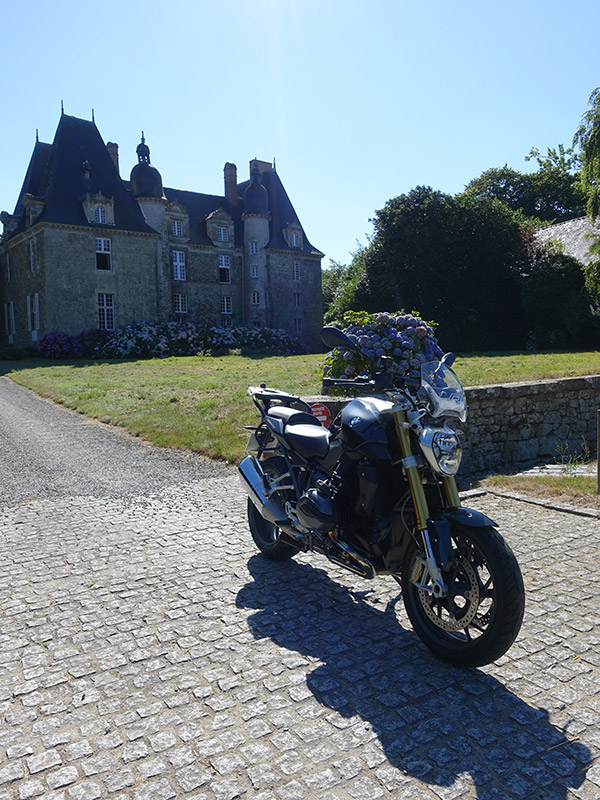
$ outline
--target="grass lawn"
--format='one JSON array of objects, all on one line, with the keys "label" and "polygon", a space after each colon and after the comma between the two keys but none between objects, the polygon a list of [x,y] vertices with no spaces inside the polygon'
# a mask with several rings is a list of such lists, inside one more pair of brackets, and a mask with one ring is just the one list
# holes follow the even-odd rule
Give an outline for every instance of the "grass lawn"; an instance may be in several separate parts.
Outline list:
[{"label": "grass lawn", "polygon": [[[248,386],[262,383],[302,395],[319,394],[321,355],[278,357],[246,357],[229,355],[221,357],[187,357],[107,363],[89,362],[12,362],[5,371],[14,381],[74,410],[113,425],[118,425],[158,446],[189,449],[216,459],[237,463],[243,455],[247,438],[244,426],[256,422],[256,410],[246,391]],[[600,374],[600,352],[582,353],[543,353],[458,356],[454,367],[462,382],[467,386],[592,374]]]}]

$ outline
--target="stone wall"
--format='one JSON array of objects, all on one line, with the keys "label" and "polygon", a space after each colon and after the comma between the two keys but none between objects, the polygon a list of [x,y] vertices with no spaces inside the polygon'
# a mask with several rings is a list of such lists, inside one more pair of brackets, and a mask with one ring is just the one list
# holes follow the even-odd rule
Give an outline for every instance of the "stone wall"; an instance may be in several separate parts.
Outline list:
[{"label": "stone wall", "polygon": [[[559,454],[558,449],[566,445],[571,453],[581,452],[584,441],[592,456],[596,457],[597,417],[600,406],[600,375],[593,376],[466,388],[468,407],[468,418],[462,430],[463,460],[459,475],[459,484],[464,487],[471,480],[488,474],[516,472],[536,464],[553,463]],[[334,417],[344,402],[325,396],[306,398],[311,404],[320,402],[328,406]]]},{"label": "stone wall", "polygon": [[600,375],[593,376],[467,388],[466,393],[469,410],[467,423],[464,428],[464,453],[461,474],[463,478],[492,473],[516,471],[537,463],[552,463],[558,455],[558,448],[566,445],[571,452],[582,452],[582,442],[586,443],[592,455],[596,456],[597,424],[597,413],[600,406]]}]

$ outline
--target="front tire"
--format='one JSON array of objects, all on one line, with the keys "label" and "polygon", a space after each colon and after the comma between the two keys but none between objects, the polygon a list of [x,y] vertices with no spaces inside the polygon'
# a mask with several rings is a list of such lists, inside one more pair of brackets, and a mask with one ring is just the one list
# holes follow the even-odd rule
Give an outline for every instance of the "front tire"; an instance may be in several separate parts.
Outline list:
[{"label": "front tire", "polygon": [[453,558],[442,575],[448,588],[448,598],[436,598],[419,584],[426,573],[423,563],[424,553],[414,540],[408,548],[402,571],[402,583],[405,608],[414,630],[428,648],[441,658],[457,666],[470,667],[491,663],[502,656],[513,643],[520,629],[524,611],[524,588],[520,569],[512,551],[493,527],[471,528],[454,524],[451,531]]},{"label": "front tire", "polygon": [[[282,538],[282,533],[276,525],[263,518],[252,502],[248,500],[247,510],[249,527],[253,540],[262,554],[269,559],[276,562],[282,562],[288,560],[297,554],[298,548]],[[287,464],[284,458],[279,456],[275,456],[265,460],[262,464],[264,472],[275,477],[285,474],[288,470]]]}]

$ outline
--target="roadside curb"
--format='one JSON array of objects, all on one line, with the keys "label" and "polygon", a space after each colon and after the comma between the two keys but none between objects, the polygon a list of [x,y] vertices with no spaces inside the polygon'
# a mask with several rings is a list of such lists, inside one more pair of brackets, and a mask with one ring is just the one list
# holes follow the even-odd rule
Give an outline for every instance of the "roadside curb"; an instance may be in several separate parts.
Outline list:
[{"label": "roadside curb", "polygon": [[490,488],[469,490],[460,493],[462,497],[475,497],[490,494],[505,498],[536,505],[549,509],[565,513],[569,513],[581,516],[600,519],[600,511],[595,509],[574,506],[545,499],[536,498],[526,495],[502,491]]}]

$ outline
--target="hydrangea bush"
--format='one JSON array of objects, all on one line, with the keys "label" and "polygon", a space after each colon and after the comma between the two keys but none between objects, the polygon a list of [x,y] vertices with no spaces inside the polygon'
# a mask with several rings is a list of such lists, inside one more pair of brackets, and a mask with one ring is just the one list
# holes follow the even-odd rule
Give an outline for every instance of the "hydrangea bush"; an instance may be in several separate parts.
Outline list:
[{"label": "hydrangea bush", "polygon": [[264,328],[256,329],[241,327],[224,328],[198,325],[188,322],[173,322],[158,324],[142,322],[114,331],[85,331],[75,336],[54,330],[44,336],[38,346],[38,351],[42,356],[53,359],[91,358],[95,359],[106,358],[115,359],[224,354],[233,351],[244,353],[263,353],[271,355],[292,355],[306,352],[305,344],[282,331]]},{"label": "hydrangea bush", "polygon": [[435,323],[423,321],[418,312],[408,313],[401,311],[396,313],[347,312],[343,319],[344,326],[343,331],[359,348],[359,352],[337,348],[328,353],[322,367],[323,376],[338,377],[355,377],[361,374],[369,374],[373,363],[380,368],[380,359],[384,356],[391,357],[392,362],[389,369],[399,377],[420,378],[420,364],[439,359],[443,353],[436,340],[434,333]]}]

